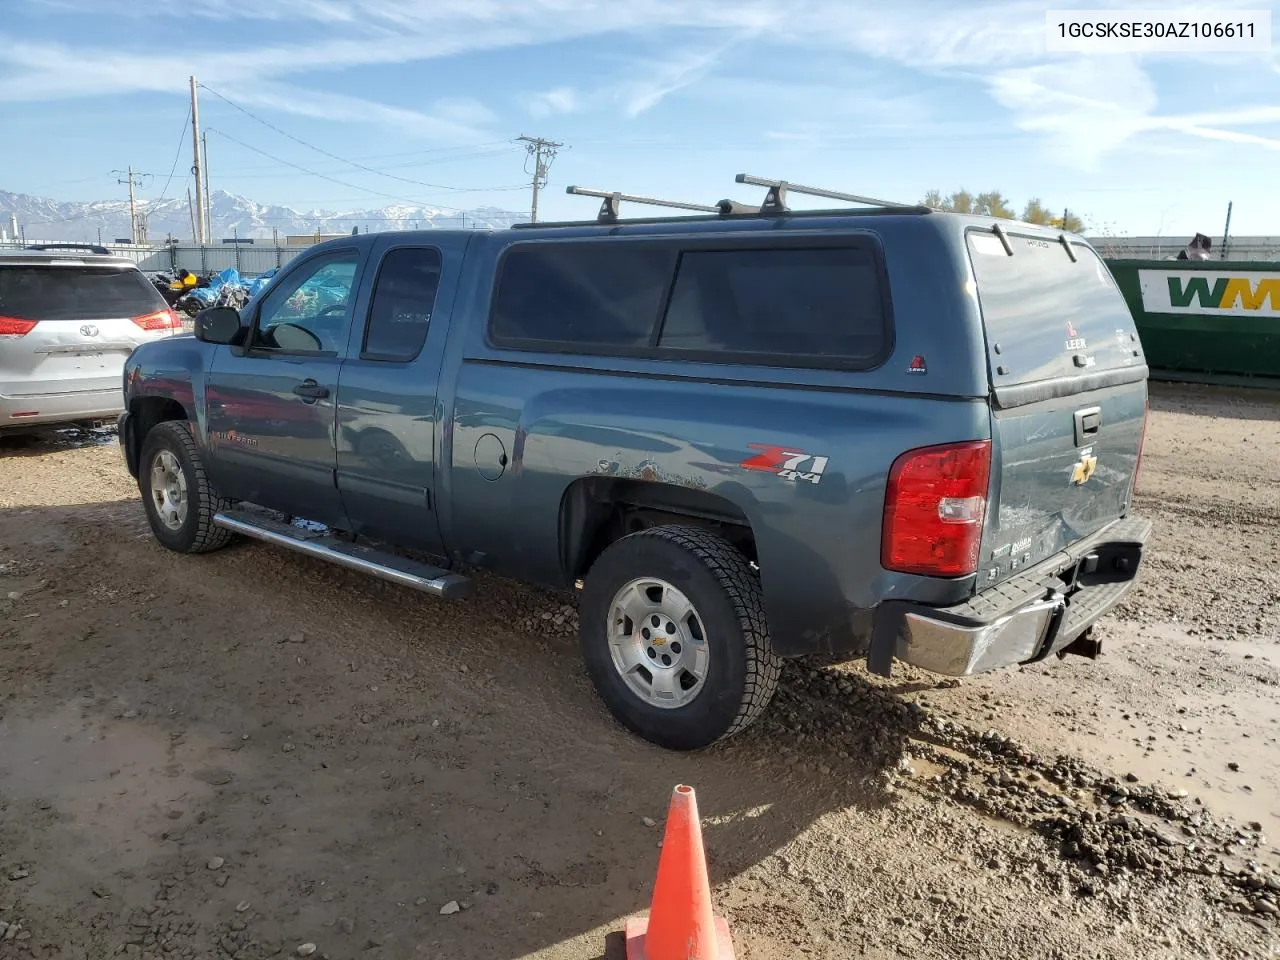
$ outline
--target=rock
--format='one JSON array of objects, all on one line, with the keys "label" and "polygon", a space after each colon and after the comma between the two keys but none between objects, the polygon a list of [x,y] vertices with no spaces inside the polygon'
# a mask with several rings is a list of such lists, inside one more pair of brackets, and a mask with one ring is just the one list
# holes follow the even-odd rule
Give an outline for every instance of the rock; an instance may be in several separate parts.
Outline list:
[{"label": "rock", "polygon": [[1253,903],[1253,910],[1255,914],[1270,916],[1276,916],[1280,915],[1280,908],[1273,903],[1265,899],[1259,899]]},{"label": "rock", "polygon": [[1135,773],[1130,772],[1125,775],[1126,782],[1131,783],[1135,783],[1139,782],[1139,778]]},{"label": "rock", "polygon": [[220,874],[215,880],[215,885],[219,887],[224,887],[228,881],[229,877],[225,874]]},{"label": "rock", "polygon": [[237,913],[243,913],[250,909],[251,905],[250,901],[246,900],[243,900],[236,905],[235,909]]},{"label": "rock", "polygon": [[641,817],[643,825],[650,828],[654,828],[657,824],[656,820],[647,816]]},{"label": "rock", "polygon": [[452,900],[441,907],[439,913],[443,916],[451,915],[460,912],[461,908],[459,904],[456,900]]},{"label": "rock", "polygon": [[25,869],[19,868],[9,872],[8,879],[11,881],[17,881],[28,878],[31,874]]},{"label": "rock", "polygon": [[296,949],[296,954],[301,957],[307,957],[313,955],[317,949],[316,943],[307,942],[299,945]]},{"label": "rock", "polygon": [[427,897],[418,897],[414,902],[416,906],[424,906],[427,902]]},{"label": "rock", "polygon": [[215,871],[221,869],[225,862],[224,858],[215,856],[206,863],[207,869]]},{"label": "rock", "polygon": [[1261,822],[1256,821],[1252,821],[1247,825],[1248,829],[1256,833],[1260,833],[1263,829]]},{"label": "rock", "polygon": [[1240,764],[1235,761],[1230,761],[1227,765],[1228,769],[1234,772],[1238,772],[1240,769]]},{"label": "rock", "polygon": [[301,632],[291,634],[287,637],[286,637],[284,642],[296,644],[301,644],[305,642],[305,635]]},{"label": "rock", "polygon": [[531,918],[535,920],[541,920],[545,918],[545,914],[539,911],[535,911],[530,914]]},{"label": "rock", "polygon": [[291,742],[287,742],[282,745],[282,752],[289,753],[295,751],[295,745]]}]

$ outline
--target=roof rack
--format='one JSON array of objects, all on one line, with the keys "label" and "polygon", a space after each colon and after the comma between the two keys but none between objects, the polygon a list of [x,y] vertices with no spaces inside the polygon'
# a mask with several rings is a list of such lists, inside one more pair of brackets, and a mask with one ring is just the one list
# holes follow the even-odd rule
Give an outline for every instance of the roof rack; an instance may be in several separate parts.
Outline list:
[{"label": "roof rack", "polygon": [[[743,173],[736,176],[736,183],[768,188],[768,192],[763,203],[759,206],[726,199],[710,205],[625,194],[620,192],[569,186],[565,192],[570,195],[599,198],[602,202],[595,222],[604,224],[660,222],[663,218],[620,221],[620,205],[624,202],[711,214],[721,217],[738,216],[765,216],[792,213],[786,202],[788,192],[865,205],[876,209],[856,211],[796,211],[804,215],[840,215],[895,212],[928,213],[929,209],[920,205],[889,201],[817,187],[803,185],[780,180],[771,180]],[[546,226],[586,226],[589,221],[568,221],[553,224],[539,223],[516,223],[512,227],[527,228]]]},{"label": "roof rack", "polygon": [[879,207],[894,208],[913,208],[918,205],[888,201],[822,188],[802,185],[780,180],[772,180],[741,173],[734,178],[737,183],[768,188],[768,193],[760,208],[760,214],[790,212],[786,202],[788,192]]},{"label": "roof rack", "polygon": [[642,205],[664,207],[724,215],[754,212],[754,208],[749,207],[730,200],[722,200],[714,205],[698,204],[598,190],[576,186],[568,186],[566,194],[591,197],[603,199],[597,218],[598,222],[613,223],[618,222],[621,202],[635,203]]},{"label": "roof rack", "polygon": [[26,245],[25,249],[36,251],[71,250],[85,250],[100,255],[110,255],[112,251],[101,245],[89,243],[63,242],[51,242],[53,243],[35,244]]}]

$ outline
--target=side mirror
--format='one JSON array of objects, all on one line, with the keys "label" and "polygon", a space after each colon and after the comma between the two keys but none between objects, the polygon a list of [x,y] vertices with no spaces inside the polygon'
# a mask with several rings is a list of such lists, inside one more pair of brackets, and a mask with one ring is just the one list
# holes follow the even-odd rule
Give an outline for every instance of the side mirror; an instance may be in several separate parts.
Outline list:
[{"label": "side mirror", "polygon": [[231,307],[219,306],[204,309],[197,314],[194,320],[194,334],[197,339],[209,343],[227,345],[233,345],[242,339],[247,327],[238,311]]}]

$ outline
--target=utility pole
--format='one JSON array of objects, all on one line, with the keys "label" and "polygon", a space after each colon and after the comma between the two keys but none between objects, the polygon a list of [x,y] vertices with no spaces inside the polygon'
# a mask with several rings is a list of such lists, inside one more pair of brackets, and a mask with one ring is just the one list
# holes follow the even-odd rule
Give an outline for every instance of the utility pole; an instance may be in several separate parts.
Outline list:
[{"label": "utility pole", "polygon": [[143,174],[135,174],[130,165],[126,171],[113,171],[118,174],[126,172],[127,179],[118,179],[117,182],[123,184],[127,183],[129,188],[130,220],[130,243],[137,244],[146,242],[146,225],[144,219],[141,223],[137,210],[135,194],[135,183],[140,180]]},{"label": "utility pole", "polygon": [[1223,241],[1220,254],[1220,260],[1226,260],[1229,246],[1230,226],[1232,212],[1233,202],[1229,202],[1227,210],[1225,226],[1224,225]]},{"label": "utility pole", "polygon": [[193,239],[193,243],[199,245],[200,241],[197,232],[195,213],[196,208],[192,200],[191,190],[188,186],[187,191],[189,213],[191,220],[191,226]]},{"label": "utility pole", "polygon": [[197,79],[193,74],[190,78],[190,95],[191,99],[193,163],[192,169],[195,185],[196,243],[203,246],[206,242],[206,210],[204,202],[201,163],[201,138],[199,126],[197,85]]},{"label": "utility pole", "polygon": [[546,185],[551,163],[554,159],[557,151],[563,144],[547,140],[541,137],[535,138],[521,135],[517,141],[525,143],[529,159],[533,159],[533,168],[531,172],[527,161],[525,169],[532,176],[532,197],[531,220],[535,224],[538,219],[538,205],[540,189]]},{"label": "utility pole", "polygon": [[207,133],[202,133],[201,137],[202,147],[202,168],[204,180],[204,198],[206,215],[205,220],[211,241],[214,228],[212,213],[212,197],[209,185],[209,168],[207,148]]}]

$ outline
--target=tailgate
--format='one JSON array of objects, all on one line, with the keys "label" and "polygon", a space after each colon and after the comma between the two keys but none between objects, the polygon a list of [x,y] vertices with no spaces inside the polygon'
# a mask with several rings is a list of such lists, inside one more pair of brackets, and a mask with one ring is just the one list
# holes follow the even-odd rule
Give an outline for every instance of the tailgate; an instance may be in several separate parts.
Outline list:
[{"label": "tailgate", "polygon": [[1132,317],[1107,267],[1086,244],[1048,239],[1041,233],[1022,235],[1013,228],[1003,236],[975,229],[967,238],[986,335],[992,392],[992,487],[981,556],[979,589],[996,583],[1095,533],[1128,513],[1144,434],[1147,407],[1146,366]]}]

